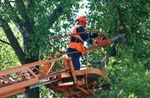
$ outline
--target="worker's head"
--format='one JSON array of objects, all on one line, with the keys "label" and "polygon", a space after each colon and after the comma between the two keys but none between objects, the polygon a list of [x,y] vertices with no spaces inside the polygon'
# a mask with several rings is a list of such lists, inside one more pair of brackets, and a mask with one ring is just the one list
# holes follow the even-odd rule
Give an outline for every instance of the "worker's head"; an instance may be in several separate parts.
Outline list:
[{"label": "worker's head", "polygon": [[86,26],[88,23],[85,17],[83,16],[78,16],[75,21],[76,21],[78,25],[82,25],[82,26],[86,27]]}]

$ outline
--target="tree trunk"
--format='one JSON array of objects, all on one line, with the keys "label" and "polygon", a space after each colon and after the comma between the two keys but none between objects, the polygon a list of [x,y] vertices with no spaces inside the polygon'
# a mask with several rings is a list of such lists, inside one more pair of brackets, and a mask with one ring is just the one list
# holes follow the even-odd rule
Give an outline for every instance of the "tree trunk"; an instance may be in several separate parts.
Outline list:
[{"label": "tree trunk", "polygon": [[[17,10],[17,12],[20,14],[15,13],[16,15],[16,17],[12,19],[11,19],[17,27],[18,29],[21,33],[23,38],[24,44],[24,50],[22,49],[17,40],[15,36],[9,26],[8,23],[9,19],[8,21],[5,21],[1,15],[0,17],[0,21],[2,21],[2,28],[3,28],[6,35],[9,41],[11,46],[14,50],[18,58],[22,65],[23,64],[29,63],[33,62],[38,61],[39,49],[39,40],[41,36],[40,36],[37,38],[36,39],[34,35],[38,32],[35,32],[34,29],[35,24],[34,20],[34,17],[29,17],[28,12],[30,9],[34,8],[35,2],[31,0],[28,1],[27,6],[25,5],[24,0],[15,0],[15,7],[11,6],[10,1],[4,3],[9,6],[9,8]],[[68,3],[67,7],[64,3],[64,1],[61,1],[60,3],[49,17],[49,22],[48,27],[52,27],[53,23],[64,13],[64,8],[66,7],[70,8],[72,6],[71,2],[66,0]],[[25,93],[24,98],[39,98],[39,87],[32,89],[30,89],[26,92]],[[19,17],[17,16],[21,16]],[[9,44],[8,42],[7,44]]]}]

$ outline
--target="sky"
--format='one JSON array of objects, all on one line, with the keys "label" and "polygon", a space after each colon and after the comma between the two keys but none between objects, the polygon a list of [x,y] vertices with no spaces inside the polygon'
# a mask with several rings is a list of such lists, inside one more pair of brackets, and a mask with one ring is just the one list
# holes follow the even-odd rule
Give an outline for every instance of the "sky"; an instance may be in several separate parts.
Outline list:
[{"label": "sky", "polygon": [[82,5],[83,7],[83,9],[80,9],[78,13],[78,15],[81,15],[86,16],[86,12],[88,12],[90,10],[85,7],[88,3],[88,1],[87,0],[83,0],[79,3],[81,7]]}]

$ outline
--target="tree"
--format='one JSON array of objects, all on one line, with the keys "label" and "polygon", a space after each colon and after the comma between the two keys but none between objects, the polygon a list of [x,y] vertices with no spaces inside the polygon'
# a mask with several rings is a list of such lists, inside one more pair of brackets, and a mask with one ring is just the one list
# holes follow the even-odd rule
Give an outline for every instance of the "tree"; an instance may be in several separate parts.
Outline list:
[{"label": "tree", "polygon": [[[110,37],[114,36],[118,33],[125,33],[126,35],[125,39],[118,41],[110,48],[106,47],[106,52],[110,57],[107,69],[107,74],[111,81],[110,90],[106,91],[102,97],[106,97],[109,98],[110,96],[115,98],[118,97],[132,97],[130,98],[139,97],[143,97],[147,98],[149,95],[149,86],[150,76],[149,69],[150,71],[149,62],[150,59],[149,54],[150,54],[149,47],[150,47],[149,40],[150,25],[149,24],[150,1],[148,0],[143,1],[143,0],[126,0],[88,0],[86,7],[90,11],[85,15],[88,19],[88,25],[87,29],[100,29],[104,32]],[[80,8],[79,3],[80,0],[71,0],[73,1],[65,0],[56,0],[52,1],[48,0],[16,0],[14,1],[4,0],[5,2],[1,3],[0,7],[1,11],[0,18],[0,23],[3,30],[6,36],[9,41],[1,39],[0,38],[0,42],[11,46],[15,52],[21,64],[23,64],[35,61],[42,59],[46,56],[48,52],[53,52],[53,49],[47,45],[46,41],[48,37],[69,33],[69,28],[71,28],[74,19],[79,8]],[[37,92],[39,92],[38,88],[31,90],[25,94],[26,98],[32,97],[37,98],[40,96]],[[18,30],[23,42],[23,46],[16,37],[17,34],[12,29],[11,25],[14,25]],[[58,40],[54,43],[60,48],[64,47],[60,42],[63,40]],[[91,59],[95,59],[95,53],[90,53]],[[109,55],[112,49],[113,57]],[[122,25],[124,29],[119,29]]]},{"label": "tree", "polygon": [[[16,54],[18,58],[22,65],[23,64],[28,63],[39,60],[38,56],[39,56],[40,47],[42,47],[48,37],[48,30],[49,28],[53,28],[53,24],[58,22],[62,19],[60,16],[66,17],[65,16],[69,17],[70,15],[70,13],[65,14],[64,12],[68,11],[69,12],[72,6],[72,3],[77,3],[75,2],[71,2],[66,0],[62,1],[51,1],[45,0],[47,1],[33,0],[24,0],[26,1],[21,0],[17,0],[13,1],[6,0],[2,3],[1,4],[1,13],[0,18],[1,26],[9,41],[9,45],[12,47]],[[23,46],[20,46],[20,45],[17,39],[14,34],[13,30],[11,30],[10,25],[7,23],[9,23],[12,22],[18,29],[19,30],[23,40]],[[38,92],[39,92],[38,88],[31,90],[25,94],[25,97],[30,98],[28,97],[38,98],[39,96]],[[1,42],[4,42],[2,39]],[[64,1],[65,3],[65,4],[63,3]]]},{"label": "tree", "polygon": [[[115,57],[110,57],[109,62],[107,69],[107,73],[110,78],[111,82],[110,90],[102,97],[107,98],[113,98],[120,97],[122,98],[127,97],[131,98],[142,97],[148,98],[149,94],[149,89],[150,85],[148,83],[150,80],[150,76],[149,69],[148,64],[149,66],[149,59],[150,59],[148,55],[149,53],[149,49],[150,45],[148,40],[145,40],[145,38],[148,39],[149,33],[149,20],[150,16],[149,12],[150,12],[148,5],[149,6],[148,2],[150,2],[149,0],[148,1],[136,0],[131,1],[117,0],[108,0],[105,2],[106,0],[100,1],[94,0],[91,4],[90,8],[91,12],[89,17],[93,17],[94,18],[90,18],[90,23],[95,23],[91,27],[96,29],[101,28],[107,35],[112,36],[116,34],[114,33],[122,33],[118,31],[121,24],[125,28],[123,31],[126,35],[125,40],[119,41],[114,44],[116,46],[111,48],[117,52],[114,56]],[[112,49],[107,49],[109,51]],[[110,54],[110,52],[107,53]],[[142,85],[139,84],[144,84]]]}]

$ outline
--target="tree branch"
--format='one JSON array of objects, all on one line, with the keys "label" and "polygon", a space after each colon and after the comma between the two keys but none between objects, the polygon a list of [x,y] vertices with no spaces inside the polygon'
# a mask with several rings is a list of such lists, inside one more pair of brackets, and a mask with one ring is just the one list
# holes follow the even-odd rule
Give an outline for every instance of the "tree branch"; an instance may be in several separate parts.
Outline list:
[{"label": "tree branch", "polygon": [[[124,15],[123,10],[121,7],[117,7],[118,11],[120,24],[119,31],[118,31],[120,34],[123,33],[125,34],[126,30],[125,32],[125,26],[123,16],[124,16],[123,13]],[[126,38],[124,38],[126,37],[122,38],[122,43],[125,47],[126,43]]]},{"label": "tree branch", "polygon": [[62,4],[59,4],[57,7],[49,17],[49,25],[52,26],[53,24],[59,17],[60,16],[63,14],[63,9]]},{"label": "tree branch", "polygon": [[9,45],[11,44],[5,41],[0,39],[0,42],[4,43],[8,45]]},{"label": "tree branch", "polygon": [[17,9],[21,9],[19,11],[21,12],[19,12],[21,16],[24,20],[25,20],[23,24],[27,31],[26,33],[28,33],[33,34],[34,32],[33,28],[34,24],[33,22],[30,22],[30,20],[28,16],[27,10],[23,2],[23,0],[17,0],[15,1]]},{"label": "tree branch", "polygon": [[[49,17],[49,26],[50,28],[53,24],[53,22],[54,24],[56,20],[64,13],[64,9],[66,9],[66,7],[68,8],[72,6],[72,2],[67,0],[66,1],[66,3],[63,2],[65,1],[61,1],[59,5],[57,7]],[[68,2],[70,3],[66,6],[64,5],[68,3]]]},{"label": "tree branch", "polygon": [[145,40],[150,41],[150,38],[146,37],[141,37]]},{"label": "tree branch", "polygon": [[25,54],[19,44],[16,38],[10,28],[6,21],[3,19],[2,20],[2,16],[0,16],[0,20],[2,23],[2,27],[4,31],[4,32],[6,35],[9,41],[11,46],[14,50],[16,54],[18,57],[19,61],[23,64],[25,64]]},{"label": "tree branch", "polygon": [[[14,13],[16,17],[12,19],[13,22],[16,26],[22,35],[24,40],[25,33],[27,32],[23,24],[23,23],[16,13],[14,11]],[[10,3],[11,1],[7,2],[6,2],[12,10],[13,9],[14,9]]]}]

